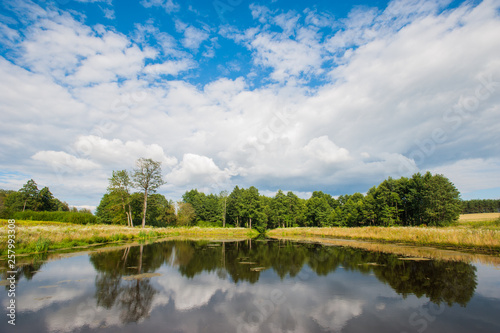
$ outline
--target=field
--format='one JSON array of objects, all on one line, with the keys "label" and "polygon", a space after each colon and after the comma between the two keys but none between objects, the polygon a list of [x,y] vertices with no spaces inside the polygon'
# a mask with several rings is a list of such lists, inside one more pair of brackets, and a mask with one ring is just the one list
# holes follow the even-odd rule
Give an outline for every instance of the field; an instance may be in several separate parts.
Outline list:
[{"label": "field", "polygon": [[[462,215],[459,221],[452,226],[439,228],[435,227],[389,227],[325,228],[281,228],[268,231],[267,236],[280,239],[286,238],[303,239],[313,237],[368,240],[389,243],[401,243],[422,246],[433,246],[471,250],[472,251],[500,254],[500,213],[495,213]],[[114,225],[82,225],[54,222],[16,220],[15,252],[19,254],[28,253],[40,253],[54,250],[71,249],[93,245],[127,241],[140,241],[170,237],[174,237],[214,239],[244,239],[257,236],[258,232],[244,228],[201,228],[197,227],[183,228],[132,228]],[[0,255],[6,255],[8,247],[7,234],[8,236],[7,220],[0,220]]]},{"label": "field", "polygon": [[455,225],[447,227],[370,227],[344,228],[297,228],[275,229],[268,232],[268,236],[278,239],[292,237],[296,239],[311,237],[333,238],[367,240],[377,241],[391,243],[401,243],[422,246],[434,246],[460,249],[491,253],[500,254],[500,222],[498,218],[500,214],[495,213],[493,214],[487,213],[485,214],[472,214],[462,215],[459,220]]},{"label": "field", "polygon": [[500,218],[500,213],[483,213],[479,214],[464,214],[460,215],[459,222],[468,222],[487,221],[492,221],[496,220]]},{"label": "field", "polygon": [[[185,228],[130,228],[125,226],[109,225],[82,225],[54,222],[16,220],[15,252],[19,254],[26,253],[39,253],[54,250],[67,249],[114,242],[156,239],[166,237],[205,238],[210,239],[245,239],[258,235],[256,231],[243,228],[201,228],[197,227]],[[7,236],[7,220],[0,220],[0,255],[6,255],[8,247]]]}]

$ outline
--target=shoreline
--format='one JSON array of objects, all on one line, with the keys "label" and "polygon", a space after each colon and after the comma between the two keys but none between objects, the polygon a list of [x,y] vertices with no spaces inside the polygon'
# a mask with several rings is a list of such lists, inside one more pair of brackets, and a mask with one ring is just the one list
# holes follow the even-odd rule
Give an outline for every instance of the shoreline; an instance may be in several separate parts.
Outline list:
[{"label": "shoreline", "polygon": [[321,239],[337,239],[352,240],[373,241],[381,243],[396,244],[400,244],[424,247],[436,247],[448,250],[461,250],[481,254],[500,255],[500,230],[484,228],[448,227],[436,228],[438,227],[357,227],[351,228],[329,227],[327,228],[286,228],[274,229],[267,232],[268,237],[279,239],[293,238],[298,240],[313,237]]},{"label": "shoreline", "polygon": [[[148,227],[144,228],[112,225],[82,225],[53,222],[16,220],[16,227],[15,250],[17,256],[40,253],[57,250],[80,250],[84,247],[88,247],[116,243],[153,240],[170,237],[201,239],[245,239],[252,238],[258,235],[257,231],[244,228],[211,228],[189,227],[176,227],[158,228]],[[0,224],[0,257],[7,256],[7,220],[1,219]]]}]

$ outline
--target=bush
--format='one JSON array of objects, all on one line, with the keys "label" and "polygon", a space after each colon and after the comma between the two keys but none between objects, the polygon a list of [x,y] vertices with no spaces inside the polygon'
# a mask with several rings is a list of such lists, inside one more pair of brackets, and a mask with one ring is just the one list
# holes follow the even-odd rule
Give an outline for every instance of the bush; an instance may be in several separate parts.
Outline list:
[{"label": "bush", "polygon": [[196,226],[203,228],[211,228],[222,227],[222,222],[212,222],[202,221],[198,221],[196,224]]},{"label": "bush", "polygon": [[12,218],[19,220],[49,221],[63,222],[77,224],[94,224],[97,222],[97,218],[93,214],[89,213],[77,212],[55,211],[43,211],[39,212],[33,211],[26,211],[22,212],[17,212],[12,214]]}]

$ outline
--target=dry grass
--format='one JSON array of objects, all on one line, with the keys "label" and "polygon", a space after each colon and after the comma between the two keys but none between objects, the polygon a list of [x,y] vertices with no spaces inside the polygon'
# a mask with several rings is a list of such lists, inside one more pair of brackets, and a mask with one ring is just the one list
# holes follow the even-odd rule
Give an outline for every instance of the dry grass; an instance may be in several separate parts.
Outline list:
[{"label": "dry grass", "polygon": [[441,249],[427,246],[418,246],[389,243],[384,243],[373,241],[365,241],[342,239],[336,239],[317,236],[306,237],[302,236],[296,237],[278,237],[282,240],[290,240],[306,242],[318,243],[323,245],[356,248],[374,252],[378,252],[396,254],[407,258],[399,258],[402,260],[419,260],[423,258],[451,261],[474,262],[480,262],[484,264],[493,265],[500,268],[500,256],[496,256],[474,253],[467,253],[450,250]]},{"label": "dry grass", "polygon": [[482,213],[478,214],[464,214],[460,215],[459,222],[467,222],[486,221],[492,221],[496,220],[500,218],[500,213]]},{"label": "dry grass", "polygon": [[371,240],[395,243],[404,243],[416,245],[450,246],[456,248],[474,249],[497,253],[500,253],[500,230],[484,228],[450,227],[443,228],[425,227],[363,227],[361,228],[298,228],[276,229],[268,232],[269,236],[277,238],[295,236],[302,236],[307,237],[314,236],[334,238],[343,238],[352,239]]},{"label": "dry grass", "polygon": [[[181,237],[210,238],[214,237],[233,238],[240,238],[244,239],[256,235],[256,232],[243,228],[201,228],[197,227],[187,228],[131,228],[123,226],[111,225],[81,225],[53,222],[31,221],[16,221],[16,234],[15,243],[16,253],[29,253],[44,252],[48,250],[67,248],[75,248],[81,246],[113,242],[177,236]],[[0,254],[6,254],[7,250],[7,220],[0,220]]]}]

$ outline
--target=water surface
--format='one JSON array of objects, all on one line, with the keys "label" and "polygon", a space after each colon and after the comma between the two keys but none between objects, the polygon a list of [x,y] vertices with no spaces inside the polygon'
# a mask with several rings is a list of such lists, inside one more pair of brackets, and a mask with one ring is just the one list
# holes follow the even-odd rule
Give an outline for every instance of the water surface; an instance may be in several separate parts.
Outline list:
[{"label": "water surface", "polygon": [[[355,248],[288,241],[246,241],[228,242],[169,241],[145,245],[127,246],[112,250],[87,253],[51,261],[40,258],[18,269],[16,328],[11,327],[5,318],[0,322],[0,332],[157,332],[420,332],[500,332],[500,271],[497,265],[462,261],[412,259],[400,254],[388,254]],[[0,299],[3,309],[8,305],[7,287],[3,287]],[[3,269],[2,280],[7,276]]]}]

